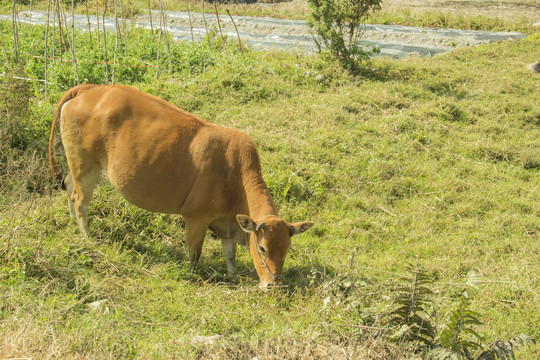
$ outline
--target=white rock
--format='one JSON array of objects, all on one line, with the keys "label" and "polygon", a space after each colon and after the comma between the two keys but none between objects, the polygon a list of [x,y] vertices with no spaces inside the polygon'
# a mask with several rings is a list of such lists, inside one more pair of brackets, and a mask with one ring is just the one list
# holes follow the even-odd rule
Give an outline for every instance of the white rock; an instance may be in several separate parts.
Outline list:
[{"label": "white rock", "polygon": [[206,336],[198,335],[193,337],[193,342],[200,344],[213,344],[220,340],[224,338],[222,335],[218,335]]},{"label": "white rock", "polygon": [[106,304],[108,301],[108,299],[103,299],[90,303],[86,304],[90,309],[91,310],[97,312],[109,313],[109,308]]}]

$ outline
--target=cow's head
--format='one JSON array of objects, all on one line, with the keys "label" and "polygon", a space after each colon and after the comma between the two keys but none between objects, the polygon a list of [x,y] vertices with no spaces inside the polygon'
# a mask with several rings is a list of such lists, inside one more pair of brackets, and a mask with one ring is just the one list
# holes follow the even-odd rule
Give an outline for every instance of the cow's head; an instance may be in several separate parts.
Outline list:
[{"label": "cow's head", "polygon": [[291,224],[274,215],[268,215],[256,221],[245,215],[237,215],[238,222],[243,230],[249,234],[249,247],[254,263],[255,268],[259,276],[260,280],[259,287],[266,288],[273,285],[278,285],[282,283],[282,272],[286,254],[291,244],[291,237],[307,230],[313,226],[313,222],[301,222]]}]

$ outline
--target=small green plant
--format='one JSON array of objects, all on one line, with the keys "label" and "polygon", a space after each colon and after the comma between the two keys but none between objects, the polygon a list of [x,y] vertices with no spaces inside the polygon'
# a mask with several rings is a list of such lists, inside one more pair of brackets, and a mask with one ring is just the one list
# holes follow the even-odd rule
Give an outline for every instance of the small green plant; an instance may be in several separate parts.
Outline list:
[{"label": "small green plant", "polygon": [[407,269],[409,274],[403,278],[405,283],[397,289],[398,293],[395,302],[399,307],[390,314],[390,325],[398,328],[389,338],[394,341],[411,343],[415,350],[424,350],[428,358],[434,360],[505,360],[515,359],[515,351],[535,343],[534,339],[525,333],[506,341],[498,340],[488,346],[486,350],[476,357],[472,355],[484,348],[484,337],[476,331],[474,327],[482,325],[479,313],[470,310],[470,300],[467,293],[462,294],[460,302],[455,310],[451,311],[450,317],[440,334],[430,317],[428,310],[434,303],[432,297],[434,293],[429,286],[433,284],[433,276],[417,264],[413,265],[408,264]]},{"label": "small green plant", "polygon": [[429,318],[428,309],[433,303],[431,297],[434,293],[428,286],[433,283],[433,278],[428,272],[417,264],[413,265],[409,264],[407,268],[409,275],[405,278],[406,282],[402,286],[397,289],[398,293],[395,302],[399,307],[391,313],[390,324],[399,326],[397,331],[393,334],[392,338],[401,341],[412,341],[413,343],[433,346],[433,341],[436,335],[436,330]]},{"label": "small green plant", "polygon": [[518,350],[523,349],[530,346],[531,344],[535,344],[535,340],[530,336],[526,334],[522,334],[507,341],[498,340],[491,344],[486,351],[485,351],[475,360],[498,360],[496,359],[506,360],[515,359],[514,350]]},{"label": "small green plant", "polygon": [[[469,349],[472,347],[479,349],[480,345],[475,343],[469,342],[469,347],[466,347],[464,342],[458,341],[456,344],[460,349],[448,348],[441,346],[428,350],[428,359],[435,360],[505,360],[516,359],[515,352],[531,345],[535,343],[535,340],[530,336],[526,334],[522,334],[507,341],[498,340],[488,346],[487,350],[483,351],[479,356],[475,357],[471,356]],[[454,332],[460,332],[457,328],[453,328]],[[471,330],[470,328],[464,327],[463,330]]]},{"label": "small green plant", "polygon": [[371,11],[380,9],[381,0],[308,0],[311,12],[308,23],[318,37],[313,38],[320,52],[326,50],[341,63],[343,67],[352,72],[357,72],[363,63],[370,59],[371,55],[377,51],[376,49],[364,47],[358,44],[359,37],[362,31],[362,26],[365,20]]},{"label": "small green plant", "polygon": [[[480,349],[483,337],[474,330],[472,326],[483,325],[479,318],[481,315],[469,309],[470,301],[465,293],[464,293],[456,310],[452,311],[449,321],[445,328],[440,335],[442,347],[449,349],[460,357],[470,358],[470,349]],[[469,339],[469,337],[478,340],[478,342]]]}]

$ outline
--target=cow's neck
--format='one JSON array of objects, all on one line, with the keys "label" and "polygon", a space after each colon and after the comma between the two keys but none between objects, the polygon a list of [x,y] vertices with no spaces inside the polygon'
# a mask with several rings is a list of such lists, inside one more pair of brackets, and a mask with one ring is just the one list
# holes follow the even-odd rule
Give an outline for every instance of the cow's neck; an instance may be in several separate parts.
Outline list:
[{"label": "cow's neck", "polygon": [[246,199],[249,215],[254,221],[270,214],[277,215],[277,210],[274,202],[266,184],[260,174],[258,175],[248,176],[244,181],[244,185],[246,193]]}]

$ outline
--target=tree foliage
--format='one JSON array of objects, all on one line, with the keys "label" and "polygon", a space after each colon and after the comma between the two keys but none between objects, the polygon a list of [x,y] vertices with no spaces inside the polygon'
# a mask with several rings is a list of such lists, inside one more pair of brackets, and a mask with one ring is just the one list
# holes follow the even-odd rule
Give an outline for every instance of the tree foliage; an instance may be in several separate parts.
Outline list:
[{"label": "tree foliage", "polygon": [[362,64],[370,58],[372,54],[378,51],[378,49],[365,47],[359,44],[359,38],[363,29],[362,26],[365,20],[371,12],[380,9],[381,0],[308,0],[310,8],[310,16],[308,23],[317,36],[314,36],[314,40],[320,52],[326,50],[340,62],[344,68],[354,72],[359,70]]}]

